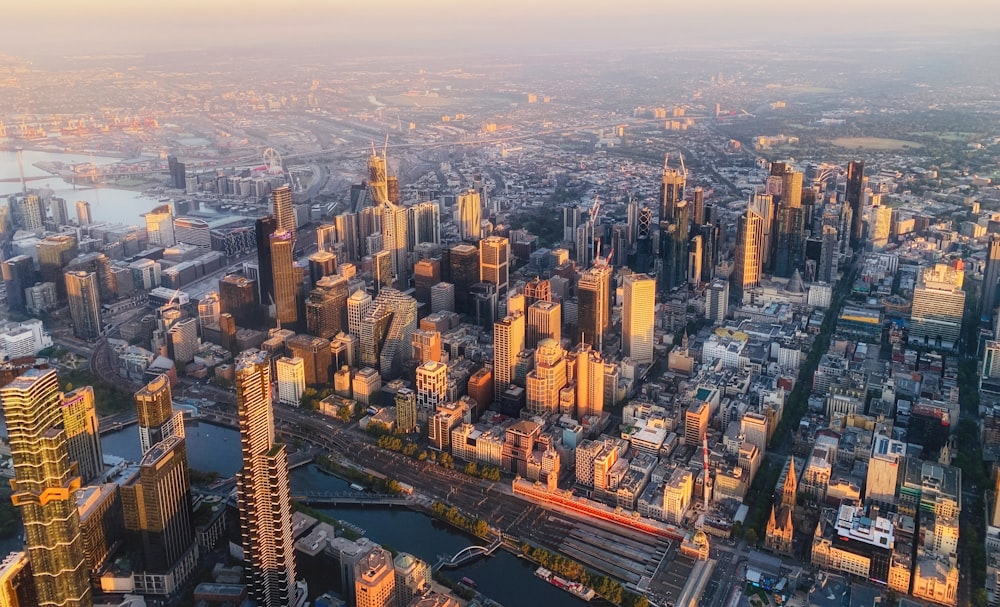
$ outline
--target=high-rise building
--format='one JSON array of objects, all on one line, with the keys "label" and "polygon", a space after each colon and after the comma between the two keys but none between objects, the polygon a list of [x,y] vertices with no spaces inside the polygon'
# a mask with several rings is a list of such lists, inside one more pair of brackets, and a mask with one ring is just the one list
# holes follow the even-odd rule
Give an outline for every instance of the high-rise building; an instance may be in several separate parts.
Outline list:
[{"label": "high-rise building", "polygon": [[395,607],[395,576],[392,557],[388,551],[380,547],[376,547],[363,557],[354,566],[354,577],[355,583],[354,590],[356,607]]},{"label": "high-rise building", "polygon": [[456,312],[472,315],[473,311],[472,306],[471,287],[479,281],[479,249],[475,246],[463,243],[450,248],[449,262],[450,270],[450,282],[454,284]]},{"label": "high-rise building", "polygon": [[14,219],[17,226],[26,231],[33,232],[40,232],[44,227],[44,222],[43,203],[40,197],[33,194],[15,198],[16,204],[14,205]]},{"label": "high-rise building", "polygon": [[[432,571],[427,563],[407,553],[398,553],[393,562],[394,567],[395,583],[396,607],[409,607],[413,598],[422,596],[430,588]],[[441,606],[433,605],[428,607],[450,607],[447,605]]]},{"label": "high-rise building", "polygon": [[256,220],[255,225],[255,237],[257,249],[258,267],[257,285],[258,289],[258,301],[265,306],[270,306],[274,301],[274,295],[273,291],[274,281],[272,270],[273,266],[271,248],[271,236],[277,231],[277,222],[274,216],[270,215]]},{"label": "high-rise building", "polygon": [[38,607],[90,607],[92,599],[76,499],[81,480],[74,474],[67,448],[56,370],[30,369],[0,390],[0,401],[3,407],[14,472],[12,501],[20,510],[25,529],[26,548],[31,562]]},{"label": "high-rise building", "polygon": [[514,377],[514,371],[519,353],[524,349],[525,329],[525,317],[521,313],[507,316],[494,324],[494,399],[498,401],[510,385]]},{"label": "high-rise building", "polygon": [[310,294],[305,305],[307,333],[329,339],[341,332],[348,329],[347,320],[348,280],[342,276],[325,277]]},{"label": "high-rise building", "polygon": [[76,202],[76,210],[78,221],[78,225],[82,226],[86,226],[92,223],[91,207],[89,202],[81,200]]},{"label": "high-rise building", "polygon": [[275,320],[283,328],[294,329],[298,322],[298,308],[299,274],[294,264],[293,250],[294,244],[294,233],[287,231],[278,231],[270,236],[271,271],[273,280],[273,290],[275,310]]},{"label": "high-rise building", "polygon": [[257,288],[255,282],[242,275],[236,274],[229,274],[219,281],[220,305],[221,313],[231,314],[236,324],[242,327],[255,327],[257,323],[259,303]]},{"label": "high-rise building", "polygon": [[848,166],[845,199],[851,210],[852,214],[850,236],[850,245],[855,248],[860,244],[863,238],[863,227],[864,229],[862,206],[865,188],[864,167],[864,161],[851,161]]},{"label": "high-rise building", "polygon": [[447,400],[448,384],[448,366],[438,361],[429,361],[417,367],[415,377],[415,388],[418,418],[425,421],[436,409],[438,405],[443,403]]},{"label": "high-rise building", "polygon": [[431,304],[431,287],[441,281],[441,264],[440,259],[421,259],[414,266],[414,283],[415,291],[414,295],[418,302],[427,305]]},{"label": "high-rise building", "polygon": [[729,295],[729,282],[722,278],[716,278],[711,282],[706,290],[706,302],[705,317],[712,322],[713,325],[719,325],[723,323],[728,311]]},{"label": "high-rise building", "polygon": [[905,468],[906,444],[902,442],[880,434],[873,439],[871,456],[869,460],[865,490],[865,500],[885,506],[895,505],[896,501],[897,488]]},{"label": "high-rise building", "polygon": [[69,234],[58,234],[44,237],[36,246],[39,266],[42,282],[50,282],[56,285],[58,295],[61,300],[66,297],[65,281],[63,277],[65,268],[78,254],[77,238]]},{"label": "high-rise building", "polygon": [[365,291],[359,290],[354,292],[347,298],[347,304],[348,332],[353,335],[360,336],[362,331],[362,322],[371,310],[373,305],[371,296]]},{"label": "high-rise building", "polygon": [[956,347],[960,335],[966,294],[962,287],[964,274],[961,259],[952,265],[938,263],[933,267],[925,268],[913,293],[910,323],[908,337],[910,343],[949,349]]},{"label": "high-rise building", "polygon": [[26,255],[17,255],[3,261],[1,268],[7,296],[7,303],[8,309],[22,312],[26,311],[26,303],[25,289],[35,284],[35,272],[33,259]]},{"label": "high-rise building", "polygon": [[623,282],[624,300],[622,310],[622,341],[623,355],[638,364],[652,364],[653,358],[655,301],[656,282],[646,274],[633,273],[625,277]]},{"label": "high-rise building", "polygon": [[410,224],[408,230],[409,244],[408,248],[412,250],[418,243],[440,243],[440,207],[437,201],[425,201],[407,208]]},{"label": "high-rise building", "polygon": [[[417,327],[417,311],[416,300],[395,289],[387,288],[381,291],[371,303],[367,313],[359,319],[360,360],[362,364],[378,367],[383,377],[397,376],[401,372],[403,364],[412,358],[412,336]],[[356,307],[361,308],[364,301],[360,301]],[[348,301],[350,310],[352,296]]]},{"label": "high-rise building", "polygon": [[704,191],[701,186],[696,186],[692,192],[692,221],[695,226],[701,226],[705,224],[705,214]]},{"label": "high-rise building", "polygon": [[760,283],[762,268],[763,234],[763,217],[753,208],[748,208],[740,217],[738,222],[735,255],[731,286],[737,297],[742,299],[748,291],[757,287]]},{"label": "high-rise building", "polygon": [[71,461],[77,462],[79,475],[84,483],[90,482],[103,472],[103,455],[95,406],[93,387],[83,386],[63,395],[61,405],[63,424],[66,434],[67,447]]},{"label": "high-rise building", "polygon": [[684,199],[684,191],[686,180],[685,174],[665,165],[662,174],[659,221],[664,222],[673,222],[676,218],[676,207]]},{"label": "high-rise building", "polygon": [[208,291],[198,302],[198,323],[200,327],[215,326],[219,324],[219,320],[221,313],[221,299],[218,293],[213,291]]},{"label": "high-rise building", "polygon": [[554,340],[547,338],[538,342],[535,354],[535,368],[526,376],[526,407],[530,412],[542,414],[559,410],[560,392],[567,384],[567,363],[564,349]]},{"label": "high-rise building", "polygon": [[299,406],[301,399],[306,387],[305,366],[302,358],[279,357],[275,363],[278,401],[283,404],[294,406]]},{"label": "high-rise building", "polygon": [[276,442],[271,395],[270,361],[264,351],[246,351],[236,361],[236,386],[243,460],[242,468],[237,474],[237,492],[240,517],[241,537],[249,594],[262,607],[285,607],[293,604],[295,591],[295,569],[287,454],[284,445]]},{"label": "high-rise building", "polygon": [[992,316],[997,306],[997,291],[1000,280],[1000,235],[991,233],[989,242],[988,253],[983,274],[983,284],[979,310],[980,318],[988,318]]},{"label": "high-rise building", "polygon": [[434,313],[447,311],[448,312],[455,312],[456,308],[455,285],[447,282],[439,282],[431,287],[431,312]]},{"label": "high-rise building", "polygon": [[880,205],[872,209],[872,217],[870,229],[870,239],[874,250],[879,251],[884,250],[888,245],[891,230],[892,216],[892,208],[888,206]]},{"label": "high-rise building", "polygon": [[577,326],[582,342],[586,343],[599,350],[603,348],[603,335],[608,330],[610,322],[611,293],[611,267],[606,265],[595,265],[583,272],[577,283],[577,297],[579,304]]},{"label": "high-rise building", "polygon": [[0,562],[0,607],[32,607],[38,604],[38,598],[35,591],[30,561],[25,551],[12,552]]},{"label": "high-rise building", "polygon": [[174,219],[171,207],[168,203],[157,207],[143,215],[146,223],[146,229],[149,245],[170,246],[176,244],[173,221]]},{"label": "high-rise building", "polygon": [[542,339],[552,339],[558,343],[561,341],[561,332],[562,312],[560,303],[541,299],[531,303],[527,309],[527,321],[525,347],[530,349],[535,348]]},{"label": "high-rise building", "polygon": [[838,270],[839,248],[838,231],[835,227],[828,225],[822,226],[820,257],[816,277],[817,281],[833,284]]},{"label": "high-rise building", "polygon": [[173,436],[184,437],[183,412],[173,410],[171,389],[169,378],[165,375],[159,375],[134,394],[137,412],[141,452],[145,453],[150,450],[152,446]]},{"label": "high-rise building", "polygon": [[311,335],[299,334],[286,340],[285,345],[292,357],[302,358],[305,385],[318,386],[329,384],[332,360],[332,355],[329,340]]},{"label": "high-rise building", "polygon": [[688,271],[688,244],[690,227],[689,216],[689,206],[686,200],[678,200],[670,206],[672,221],[660,221],[660,264],[659,289],[664,292],[670,291],[686,283]]},{"label": "high-rise building", "polygon": [[276,221],[276,231],[287,231],[292,233],[293,239],[297,228],[294,208],[293,204],[291,187],[287,184],[279,187],[272,191],[271,195],[272,205],[272,214]]},{"label": "high-rise building", "polygon": [[101,304],[98,291],[97,275],[92,272],[75,271],[65,273],[65,282],[74,334],[77,338],[89,341],[96,340],[102,334],[101,309]]},{"label": "high-rise building", "polygon": [[442,354],[441,334],[439,331],[431,330],[418,329],[414,331],[412,340],[413,358],[418,364],[422,365],[428,362],[440,362]]},{"label": "high-rise building", "polygon": [[572,385],[567,387],[560,396],[560,410],[573,416],[578,419],[589,416],[601,416],[604,410],[606,378],[610,365],[605,363],[599,352],[585,343],[580,343],[567,354],[567,381]]},{"label": "high-rise building", "polygon": [[508,238],[499,236],[491,236],[479,241],[480,275],[480,282],[493,284],[496,288],[496,292],[499,298],[504,299],[507,293],[509,276],[509,261],[510,255]]},{"label": "high-rise building", "polygon": [[50,209],[53,222],[56,227],[66,226],[70,224],[66,200],[60,197],[52,197],[50,200]]},{"label": "high-rise building", "polygon": [[145,453],[134,476],[120,483],[122,506],[126,530],[136,535],[142,548],[143,563],[142,574],[134,577],[143,585],[136,590],[145,594],[172,594],[182,587],[197,566],[198,547],[195,539],[191,503],[189,472],[184,437],[172,436],[154,445]]},{"label": "high-rise building", "polygon": [[338,242],[338,236],[335,224],[324,223],[316,227],[317,251],[334,251],[334,245]]},{"label": "high-rise building", "polygon": [[709,424],[710,410],[708,402],[699,401],[691,403],[685,413],[685,423],[683,440],[685,445],[701,445]]},{"label": "high-rise building", "polygon": [[801,269],[804,262],[804,215],[801,203],[802,195],[802,174],[786,166],[781,176],[781,196],[774,223],[774,233],[770,244],[774,249],[770,256],[774,276],[789,278],[796,269]]},{"label": "high-rise building", "polygon": [[457,220],[460,236],[462,240],[475,242],[480,239],[481,232],[482,214],[481,200],[478,192],[474,190],[469,190],[457,196]]},{"label": "high-rise building", "polygon": [[401,432],[408,433],[416,431],[418,427],[417,422],[417,410],[416,395],[414,391],[409,388],[399,388],[395,396],[394,400],[396,411],[396,429]]},{"label": "high-rise building", "polygon": [[176,321],[167,331],[168,349],[171,358],[177,363],[186,364],[191,362],[200,349],[200,342],[198,336],[198,326],[197,319],[190,317]]},{"label": "high-rise building", "polygon": [[337,257],[335,253],[327,251],[318,251],[310,256],[308,260],[309,264],[309,274],[311,283],[314,285],[322,278],[336,274],[337,264]]}]

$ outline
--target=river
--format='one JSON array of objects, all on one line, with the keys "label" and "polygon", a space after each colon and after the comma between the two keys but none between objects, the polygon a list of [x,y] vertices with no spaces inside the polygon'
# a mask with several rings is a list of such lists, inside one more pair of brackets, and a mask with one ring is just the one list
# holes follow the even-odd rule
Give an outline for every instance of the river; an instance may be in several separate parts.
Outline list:
[{"label": "river", "polygon": [[[108,187],[75,187],[58,177],[28,181],[28,189],[51,189],[56,196],[66,199],[70,218],[76,218],[75,202],[81,200],[90,201],[93,220],[144,226],[144,221],[141,215],[161,204],[158,199],[136,192]],[[25,177],[41,177],[51,174],[33,165],[39,161],[60,162],[68,164],[92,162],[97,165],[121,162],[121,158],[26,150],[22,152]],[[16,151],[0,151],[0,180],[15,179],[19,177]],[[21,186],[19,181],[0,181],[0,196],[21,192]]]},{"label": "river", "polygon": [[[403,508],[323,508],[330,516],[349,522],[367,531],[367,537],[396,550],[408,552],[432,564],[440,554],[454,554],[463,548],[479,541],[422,513]],[[488,559],[479,560],[457,570],[447,570],[443,573],[454,581],[467,576],[475,581],[480,592],[508,607],[549,607],[553,605],[584,605],[583,601],[533,576],[534,566],[510,553],[501,550]],[[216,471],[225,478],[235,473],[241,465],[239,435],[236,430],[205,423],[188,422],[186,427],[189,467],[205,471]],[[323,473],[314,464],[294,470],[291,474],[292,493],[308,491],[347,491],[350,485],[346,481]],[[138,427],[132,426],[102,437],[103,452],[135,461],[139,456]],[[329,576],[322,559],[310,559],[297,554],[300,572],[310,583],[310,594],[315,596],[330,588],[324,587]]]}]

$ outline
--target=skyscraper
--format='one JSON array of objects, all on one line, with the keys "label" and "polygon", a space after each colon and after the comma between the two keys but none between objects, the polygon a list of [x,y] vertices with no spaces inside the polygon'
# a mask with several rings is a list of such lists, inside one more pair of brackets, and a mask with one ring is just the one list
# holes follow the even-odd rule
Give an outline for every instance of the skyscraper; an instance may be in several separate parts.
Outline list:
[{"label": "skyscraper", "polygon": [[586,416],[602,415],[604,409],[605,377],[608,366],[603,360],[600,353],[585,343],[581,343],[567,354],[567,365],[568,381],[572,384],[571,389],[564,390],[560,397],[560,409],[579,419]]},{"label": "skyscraper", "polygon": [[673,222],[676,218],[675,212],[677,204],[683,200],[686,178],[684,174],[672,168],[667,167],[665,163],[662,175],[659,218],[661,222]]},{"label": "skyscraper", "polygon": [[394,284],[402,286],[408,283],[409,265],[406,254],[407,248],[407,213],[405,208],[399,206],[390,199],[388,190],[386,160],[374,153],[369,159],[368,165],[369,173],[368,187],[370,196],[375,206],[381,212],[381,231],[383,243],[383,249],[390,252],[394,277]]},{"label": "skyscraper", "polygon": [[494,399],[499,402],[502,396],[512,382],[519,353],[524,349],[525,327],[525,318],[521,313],[507,316],[494,324]]},{"label": "skyscraper", "polygon": [[474,242],[480,240],[482,217],[481,200],[478,192],[474,190],[469,190],[458,195],[457,202],[458,215],[457,220],[460,236],[462,240]]},{"label": "skyscraper", "polygon": [[410,225],[408,231],[408,247],[411,251],[415,245],[422,243],[440,243],[440,207],[437,201],[426,201],[406,208],[410,219]]},{"label": "skyscraper", "polygon": [[669,206],[673,220],[660,222],[660,239],[659,243],[661,264],[660,272],[659,289],[663,292],[670,291],[686,283],[688,260],[689,220],[689,206],[685,200],[678,200]]},{"label": "skyscraper", "polygon": [[257,248],[258,270],[257,284],[260,303],[265,306],[271,305],[274,301],[272,268],[271,237],[277,230],[277,220],[271,215],[255,220],[255,236]]},{"label": "skyscraper", "polygon": [[533,413],[545,413],[557,411],[559,406],[559,398],[560,392],[565,386],[567,382],[567,364],[563,348],[554,340],[546,338],[539,342],[535,354],[535,369],[528,373],[525,381],[526,387],[526,408]]},{"label": "skyscraper", "polygon": [[415,377],[415,386],[417,413],[420,420],[425,421],[433,414],[439,404],[443,403],[447,400],[448,378],[448,366],[438,361],[429,361],[417,367]]},{"label": "skyscraper", "polygon": [[294,243],[294,236],[292,232],[286,231],[278,231],[270,236],[270,253],[272,265],[271,270],[273,282],[272,292],[274,297],[275,313],[276,322],[283,328],[294,329],[298,322],[298,307],[297,298],[299,290],[299,275],[294,263],[293,251]]},{"label": "skyscraper", "polygon": [[276,221],[276,231],[288,231],[292,233],[294,240],[294,235],[297,227],[296,224],[295,211],[293,205],[291,187],[287,184],[279,187],[274,190],[271,195],[272,203],[272,213]]},{"label": "skyscraper", "polygon": [[583,272],[577,283],[578,315],[577,329],[582,342],[586,343],[599,350],[603,347],[603,336],[610,324],[611,290],[611,267],[604,265],[595,265]]},{"label": "skyscraper", "polygon": [[50,201],[50,208],[53,222],[57,227],[62,226],[69,225],[69,218],[66,200],[60,197],[52,197]]},{"label": "skyscraper", "polygon": [[171,389],[169,380],[166,375],[159,375],[135,393],[134,398],[136,404],[141,452],[146,453],[154,445],[173,436],[184,437],[183,411],[173,411]]},{"label": "skyscraper", "polygon": [[623,282],[624,300],[622,310],[622,339],[623,355],[630,358],[638,364],[651,364],[653,360],[654,321],[655,305],[655,281],[646,274],[633,273],[625,277]]},{"label": "skyscraper", "polygon": [[303,359],[296,357],[292,358],[280,357],[275,361],[275,367],[277,379],[277,391],[278,401],[283,404],[293,406],[299,406],[301,399],[306,387],[305,366]]},{"label": "skyscraper", "polygon": [[150,245],[169,246],[173,246],[176,242],[174,234],[173,215],[170,204],[166,204],[157,207],[142,216],[145,217],[147,237]]},{"label": "skyscraper", "polygon": [[838,232],[835,227],[828,225],[824,225],[822,229],[820,258],[818,266],[816,279],[819,281],[833,284],[838,268],[839,249]]},{"label": "skyscraper", "polygon": [[231,314],[236,324],[243,327],[253,327],[257,325],[258,311],[258,293],[255,282],[240,274],[229,274],[219,281],[220,303],[221,313]]},{"label": "skyscraper", "polygon": [[507,238],[498,236],[491,236],[479,241],[480,273],[480,281],[493,284],[496,288],[498,298],[504,299],[507,294],[509,270],[509,242]]},{"label": "skyscraper", "polygon": [[79,474],[83,482],[89,482],[97,477],[103,470],[103,455],[95,406],[93,387],[83,386],[63,395],[61,405],[64,426],[70,459],[77,462]]},{"label": "skyscraper", "polygon": [[90,225],[92,221],[91,207],[89,202],[81,200],[76,202],[76,210],[79,226],[85,226]]},{"label": "skyscraper", "polygon": [[30,369],[0,390],[0,396],[5,416],[14,471],[12,503],[20,509],[24,525],[27,550],[31,561],[39,607],[90,607],[92,599],[76,500],[81,479],[73,474],[66,443],[57,375],[55,370]]},{"label": "skyscraper", "polygon": [[850,237],[850,244],[852,248],[858,246],[863,238],[863,220],[862,205],[865,187],[864,166],[864,161],[851,161],[848,166],[845,198],[851,209],[852,215]]},{"label": "skyscraper", "polygon": [[221,313],[221,299],[218,292],[210,291],[198,301],[198,322],[200,327],[215,326],[219,324],[219,320]]},{"label": "skyscraper", "polygon": [[472,300],[470,292],[472,285],[479,282],[479,249],[475,246],[462,243],[451,248],[449,256],[450,282],[454,284],[455,300],[455,311],[457,312],[471,315],[474,311],[472,307]]},{"label": "skyscraper", "polygon": [[43,282],[51,282],[55,284],[60,299],[67,297],[63,276],[66,265],[79,254],[76,236],[68,234],[57,234],[44,237],[37,245],[38,263],[41,276]]},{"label": "skyscraper", "polygon": [[983,274],[983,284],[979,310],[980,318],[990,318],[997,306],[997,287],[1000,280],[1000,235],[990,234],[988,253]]},{"label": "skyscraper", "polygon": [[80,339],[91,341],[100,337],[102,330],[100,300],[98,292],[97,275],[92,272],[77,271],[65,273],[65,281],[74,335]]},{"label": "skyscraper", "polygon": [[41,198],[33,194],[13,198],[17,202],[13,206],[15,223],[23,230],[34,232],[38,232],[42,230],[44,226],[43,215],[43,206]]},{"label": "skyscraper", "polygon": [[295,587],[295,569],[287,456],[285,446],[276,442],[271,397],[270,363],[265,352],[248,350],[236,360],[236,386],[243,460],[242,468],[237,474],[237,491],[240,517],[241,537],[249,593],[261,607],[285,607],[293,604]]},{"label": "skyscraper", "polygon": [[742,299],[747,291],[759,286],[762,269],[763,231],[763,217],[753,208],[748,208],[740,217],[738,223],[733,273],[731,283],[733,291],[736,297]]},{"label": "skyscraper", "polygon": [[35,277],[34,262],[32,258],[26,255],[17,255],[2,261],[2,275],[5,285],[8,309],[25,312],[26,306],[25,289],[35,284]]},{"label": "skyscraper", "polygon": [[558,344],[561,340],[561,303],[539,299],[527,307],[527,322],[525,348],[535,348],[540,341],[547,338],[552,339]]},{"label": "skyscraper", "polygon": [[933,347],[952,349],[956,347],[960,335],[966,294],[962,287],[964,274],[961,259],[952,266],[941,263],[924,269],[913,292],[908,339],[911,344],[929,345]]},{"label": "skyscraper", "polygon": [[802,174],[787,167],[781,176],[782,192],[776,216],[773,243],[772,265],[774,275],[783,278],[790,278],[794,271],[802,268],[804,261],[804,216],[801,204],[802,192]]}]

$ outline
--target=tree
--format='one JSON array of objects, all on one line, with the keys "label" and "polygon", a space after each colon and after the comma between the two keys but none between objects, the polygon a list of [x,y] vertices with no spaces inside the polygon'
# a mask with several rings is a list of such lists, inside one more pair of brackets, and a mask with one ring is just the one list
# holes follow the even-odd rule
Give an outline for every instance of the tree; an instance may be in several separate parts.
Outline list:
[{"label": "tree", "polygon": [[972,596],[972,604],[976,607],[986,607],[989,603],[989,596],[988,591],[984,588],[980,587],[975,589]]},{"label": "tree", "polygon": [[754,546],[758,543],[758,534],[756,530],[752,528],[746,530],[745,537],[746,540],[749,545]]}]

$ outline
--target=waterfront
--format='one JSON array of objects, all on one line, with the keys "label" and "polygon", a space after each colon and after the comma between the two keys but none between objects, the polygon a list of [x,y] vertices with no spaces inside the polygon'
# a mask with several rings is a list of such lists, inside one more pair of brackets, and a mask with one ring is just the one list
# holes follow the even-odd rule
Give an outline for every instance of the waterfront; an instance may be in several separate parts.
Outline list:
[{"label": "waterfront", "polygon": [[[67,199],[71,219],[76,217],[74,202],[84,200],[91,203],[93,220],[144,226],[142,215],[160,204],[158,199],[137,192],[107,187],[75,187],[59,177],[27,181],[28,189],[52,189],[53,195]],[[22,157],[25,177],[43,177],[51,174],[33,165],[43,161],[71,164],[92,162],[97,165],[120,162],[122,158],[25,150]],[[11,181],[0,181],[0,197],[21,192],[21,184],[17,179],[19,175],[16,151],[0,151],[0,180],[15,180]]]},{"label": "waterfront", "polygon": [[[424,514],[404,508],[318,508],[332,517],[349,522],[365,530],[368,537],[395,550],[409,552],[432,564],[440,554],[453,554],[465,547],[481,541],[458,531]],[[442,573],[454,581],[467,576],[475,581],[480,592],[508,607],[585,604],[584,602],[534,576],[535,565],[502,550],[487,559],[479,560],[457,570],[447,570]],[[205,423],[188,422],[185,426],[190,467],[204,471],[217,471],[223,476],[230,476],[239,468],[241,461],[238,431]],[[314,464],[294,470],[291,474],[292,493],[311,491],[348,491],[350,483],[321,472]],[[102,436],[103,452],[135,460],[139,457],[138,429],[136,425]],[[323,581],[329,579],[329,573],[320,559],[310,559],[297,555],[301,572],[310,582],[310,593],[314,595],[324,592]]]}]

